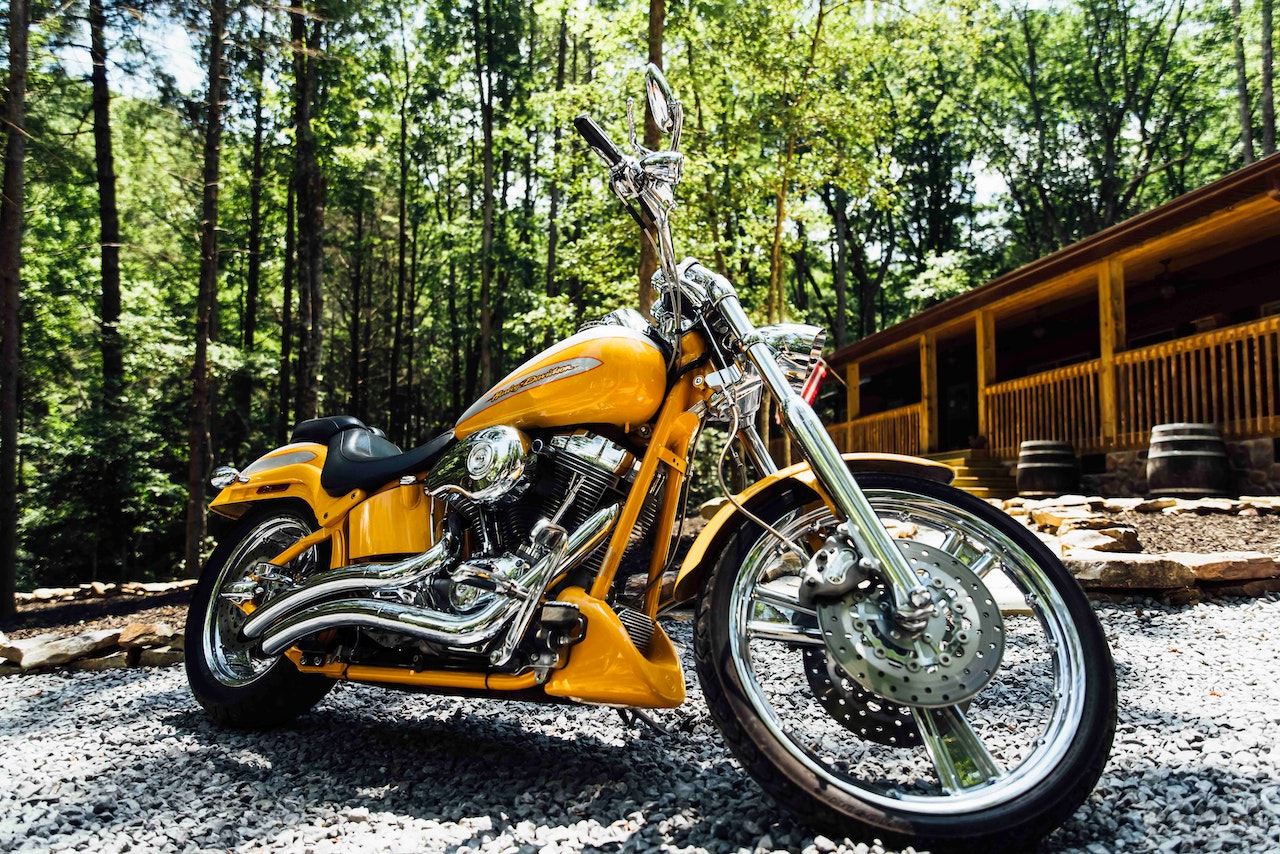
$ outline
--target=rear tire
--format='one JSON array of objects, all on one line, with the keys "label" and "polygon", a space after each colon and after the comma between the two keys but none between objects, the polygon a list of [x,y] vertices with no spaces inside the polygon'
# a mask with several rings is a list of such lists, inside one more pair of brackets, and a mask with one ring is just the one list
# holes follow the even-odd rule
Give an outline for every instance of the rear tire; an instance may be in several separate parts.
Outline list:
[{"label": "rear tire", "polygon": [[[248,615],[219,595],[245,576],[255,563],[270,560],[294,542],[318,529],[311,516],[289,506],[265,507],[249,513],[233,525],[206,563],[195,589],[185,628],[185,667],[192,694],[219,724],[244,729],[265,729],[287,723],[311,709],[335,684],[330,678],[300,673],[291,661],[282,656],[263,657],[256,642],[241,640],[237,635]],[[300,575],[328,569],[328,548],[312,547],[295,559],[287,569]]]},{"label": "rear tire", "polygon": [[[788,591],[797,590],[800,560],[754,523],[746,523],[734,534],[705,583],[696,614],[695,653],[698,674],[712,715],[736,757],[763,788],[807,823],[828,833],[952,851],[1018,850],[1031,847],[1070,816],[1094,788],[1109,754],[1116,721],[1116,679],[1105,637],[1082,590],[1059,561],[1027,528],[984,502],[949,486],[902,475],[864,474],[856,479],[881,518],[899,526],[897,536],[960,561],[985,588],[973,601],[1000,603],[1004,657],[991,682],[964,702],[932,711],[900,705],[863,690],[836,667],[826,644],[839,644]],[[837,521],[809,489],[791,485],[756,511],[810,555]],[[862,607],[875,593],[855,591]]]}]

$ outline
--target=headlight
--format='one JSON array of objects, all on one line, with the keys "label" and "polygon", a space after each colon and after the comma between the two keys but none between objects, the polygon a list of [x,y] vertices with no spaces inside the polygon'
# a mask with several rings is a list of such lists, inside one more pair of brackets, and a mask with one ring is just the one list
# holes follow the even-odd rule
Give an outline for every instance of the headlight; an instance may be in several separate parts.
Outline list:
[{"label": "headlight", "polygon": [[820,360],[826,337],[826,330],[818,326],[803,324],[786,323],[760,327],[756,331],[774,351],[778,365],[783,371],[798,394]]}]

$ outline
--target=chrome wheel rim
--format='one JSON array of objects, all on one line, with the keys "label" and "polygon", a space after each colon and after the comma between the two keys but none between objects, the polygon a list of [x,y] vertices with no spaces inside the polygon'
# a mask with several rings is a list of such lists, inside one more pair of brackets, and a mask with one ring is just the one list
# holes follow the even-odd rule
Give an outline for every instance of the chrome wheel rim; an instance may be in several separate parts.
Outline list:
[{"label": "chrome wheel rim", "polygon": [[[919,738],[916,744],[886,744],[858,739],[846,721],[860,711],[837,717],[810,693],[802,650],[826,647],[812,611],[797,601],[799,559],[767,533],[753,544],[733,583],[729,637],[732,659],[748,702],[779,744],[826,784],[864,801],[900,811],[936,814],[970,813],[1017,799],[1045,780],[1066,754],[1083,720],[1085,681],[1083,652],[1065,601],[1029,553],[991,524],[927,495],[892,489],[864,490],[873,507],[895,536],[952,554],[991,589],[1005,616],[1006,651],[1002,666],[990,683],[964,705],[910,709]],[[793,512],[774,526],[793,543],[819,545],[837,523],[824,505]]]},{"label": "chrome wheel rim", "polygon": [[[223,564],[203,616],[202,653],[212,675],[220,683],[229,687],[243,687],[260,678],[279,657],[262,657],[257,641],[241,640],[239,633],[248,615],[236,604],[221,596],[236,583],[246,579],[251,568],[258,563],[270,560],[312,531],[299,518],[280,516],[265,520],[243,537]],[[297,557],[288,567],[291,572],[300,575],[308,574],[316,568],[317,549],[313,546]]]}]

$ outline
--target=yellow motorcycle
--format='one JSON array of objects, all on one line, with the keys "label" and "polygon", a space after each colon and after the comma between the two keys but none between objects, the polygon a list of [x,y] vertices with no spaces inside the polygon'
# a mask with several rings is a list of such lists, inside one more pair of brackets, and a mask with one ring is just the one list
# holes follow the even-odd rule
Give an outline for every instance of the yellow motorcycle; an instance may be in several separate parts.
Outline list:
[{"label": "yellow motorcycle", "polygon": [[[741,765],[775,798],[812,826],[842,837],[863,835],[949,850],[1030,845],[1067,818],[1091,792],[1109,752],[1116,718],[1115,676],[1105,638],[1085,596],[1063,566],[1025,527],[949,484],[950,470],[924,459],[838,452],[802,390],[819,363],[825,333],[805,324],[753,325],[728,280],[693,260],[676,261],[669,224],[681,171],[682,108],[658,68],[648,67],[645,90],[670,148],[652,153],[637,144],[631,120],[631,155],[623,154],[591,118],[580,115],[574,125],[607,166],[610,186],[644,228],[660,259],[653,324],[632,309],[617,310],[523,364],[462,413],[452,431],[406,453],[350,415],[299,423],[290,442],[241,470],[219,468],[211,511],[234,521],[201,574],[186,627],[187,673],[194,696],[217,721],[258,729],[282,724],[309,710],[339,680],[442,693],[650,709],[676,707],[686,699],[679,654],[658,619],[664,609],[696,600],[694,658],[709,710]],[[728,431],[715,473],[729,500],[695,540],[669,584],[698,438],[710,422]],[[775,400],[786,433],[807,462],[779,469],[753,425],[765,391]],[[623,555],[639,556],[640,583],[625,584]],[[735,494],[726,487],[727,469],[753,483]]]}]

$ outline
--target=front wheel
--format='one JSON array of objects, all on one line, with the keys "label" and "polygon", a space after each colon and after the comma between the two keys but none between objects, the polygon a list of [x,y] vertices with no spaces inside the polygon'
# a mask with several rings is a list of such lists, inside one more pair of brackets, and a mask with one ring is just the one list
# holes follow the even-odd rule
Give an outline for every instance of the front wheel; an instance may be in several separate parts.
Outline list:
[{"label": "front wheel", "polygon": [[[911,476],[859,474],[858,483],[924,583],[937,590],[935,618],[921,640],[904,638],[892,623],[885,587],[872,578],[840,599],[806,607],[798,600],[803,559],[752,522],[737,530],[709,576],[698,604],[695,645],[697,669],[711,713],[738,759],[763,788],[809,824],[840,836],[868,836],[951,851],[1028,848],[1070,816],[1094,787],[1109,753],[1116,721],[1116,687],[1112,660],[1101,628],[1078,584],[1032,532],[989,504],[951,487]],[[757,511],[806,556],[821,547],[838,522],[812,493],[796,485]]]},{"label": "front wheel", "polygon": [[[248,615],[223,595],[247,577],[258,563],[269,561],[317,528],[309,513],[302,513],[286,505],[266,506],[243,517],[222,540],[201,572],[189,609],[184,640],[186,673],[193,695],[214,719],[225,725],[248,729],[263,729],[289,722],[315,705],[335,684],[327,677],[300,673],[292,662],[282,656],[263,656],[257,642],[241,638],[239,632]],[[312,546],[292,561],[283,571],[300,578],[328,567],[327,548]]]}]

